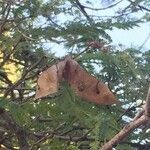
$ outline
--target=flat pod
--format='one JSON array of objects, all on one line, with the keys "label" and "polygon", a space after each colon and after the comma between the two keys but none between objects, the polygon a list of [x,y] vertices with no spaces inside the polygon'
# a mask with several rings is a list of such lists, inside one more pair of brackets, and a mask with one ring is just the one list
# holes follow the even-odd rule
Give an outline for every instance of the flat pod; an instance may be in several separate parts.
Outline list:
[{"label": "flat pod", "polygon": [[74,60],[70,58],[66,58],[64,61],[60,61],[60,62],[53,65],[46,70],[44,71],[40,74],[37,82],[38,86],[36,93],[35,99],[37,99],[54,93],[58,91],[59,85],[62,80],[65,80],[73,89],[76,95],[80,97],[85,100],[95,103],[99,104],[103,104],[108,105],[113,104],[118,102],[113,94],[109,89],[102,81],[98,80],[93,76],[91,75]]}]

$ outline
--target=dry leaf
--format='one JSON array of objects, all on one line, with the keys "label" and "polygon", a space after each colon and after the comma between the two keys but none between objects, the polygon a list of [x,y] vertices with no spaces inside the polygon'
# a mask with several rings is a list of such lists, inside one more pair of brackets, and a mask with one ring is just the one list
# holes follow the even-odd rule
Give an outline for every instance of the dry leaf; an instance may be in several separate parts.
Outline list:
[{"label": "dry leaf", "polygon": [[75,91],[75,92],[78,96],[83,98],[84,99],[94,103],[100,104],[104,104],[108,105],[112,104],[117,103],[117,101],[115,97],[109,89],[102,81],[98,81],[96,78],[91,75],[87,73],[87,71],[82,68],[75,60],[69,59],[66,63],[64,75],[65,80],[66,80]]},{"label": "dry leaf", "polygon": [[99,104],[103,104],[108,105],[113,104],[118,102],[115,97],[109,89],[102,81],[98,81],[96,78],[91,75],[85,70],[74,60],[70,58],[66,58],[64,61],[60,61],[60,62],[52,66],[40,74],[39,78],[38,79],[38,88],[36,94],[35,99],[43,97],[53,93],[57,92],[59,87],[59,83],[64,79],[74,90],[76,94],[77,95],[82,98],[91,102]]}]

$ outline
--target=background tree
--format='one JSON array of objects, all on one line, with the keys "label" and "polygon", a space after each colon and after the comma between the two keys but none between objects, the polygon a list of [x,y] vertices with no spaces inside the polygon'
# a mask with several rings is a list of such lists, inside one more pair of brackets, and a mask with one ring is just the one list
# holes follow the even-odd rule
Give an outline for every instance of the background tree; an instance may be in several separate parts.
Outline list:
[{"label": "background tree", "polygon": [[[121,130],[123,126],[132,120],[136,113],[140,110],[145,101],[149,82],[150,82],[150,50],[142,51],[143,46],[136,48],[124,48],[111,45],[112,40],[107,31],[112,30],[115,28],[128,30],[142,23],[149,22],[150,18],[150,0],[138,0],[104,1],[54,0],[40,1],[42,0],[27,0],[23,1],[11,0],[0,1],[0,92],[0,146],[9,149],[53,149],[69,149],[67,150],[88,149],[97,150],[105,143]],[[107,84],[113,93],[115,93],[121,104],[110,106],[100,106],[80,100],[80,98],[76,97],[67,85],[63,85],[58,93],[49,96],[39,101],[34,101],[36,82],[39,73],[46,68],[63,58],[58,58],[49,50],[58,44],[63,46],[69,56],[76,56],[79,63],[90,73]],[[124,140],[117,145],[117,149],[148,149],[150,144],[149,131],[149,124],[147,124],[137,129]],[[100,15],[112,8],[117,10],[112,16]],[[103,7],[99,8],[93,7],[95,3],[99,3]]]}]

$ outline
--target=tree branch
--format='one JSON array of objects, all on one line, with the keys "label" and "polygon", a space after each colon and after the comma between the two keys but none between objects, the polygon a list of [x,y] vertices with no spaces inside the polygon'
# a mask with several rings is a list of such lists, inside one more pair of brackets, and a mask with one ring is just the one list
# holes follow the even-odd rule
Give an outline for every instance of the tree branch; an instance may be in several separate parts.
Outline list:
[{"label": "tree branch", "polygon": [[11,9],[11,5],[9,4],[7,4],[5,9],[4,10],[4,15],[6,11],[7,12],[5,18],[3,18],[3,20],[0,26],[0,35],[3,33],[5,24],[7,21],[7,19],[9,15]]},{"label": "tree branch", "polygon": [[80,10],[87,19],[91,25],[92,23],[93,25],[93,20],[91,19],[87,13],[84,8],[86,8],[78,1],[80,0],[75,0],[76,3]]},{"label": "tree branch", "polygon": [[136,128],[143,124],[148,123],[146,122],[150,119],[144,115],[142,116],[138,119],[136,121],[132,122],[127,125],[116,135],[108,142],[105,144],[103,146],[101,150],[110,150],[114,147],[116,147],[116,145],[124,139],[129,134]]},{"label": "tree branch", "polygon": [[12,116],[4,109],[0,107],[0,116],[5,122],[5,127],[3,127],[9,130],[16,135],[17,139],[18,139],[18,143],[21,150],[27,150],[29,149],[29,145],[27,141],[27,134],[24,129],[17,124],[14,120]]},{"label": "tree branch", "polygon": [[[145,114],[144,111],[140,114],[139,114],[135,117],[134,118],[132,122],[131,122],[127,125],[117,134],[109,141],[102,146],[101,150],[111,150],[112,148],[117,146],[117,144],[118,144],[127,136],[135,129],[142,125],[143,125],[147,124],[150,120],[150,86],[149,88],[146,100],[146,105],[144,109],[145,109]],[[143,112],[143,116],[142,114]]]},{"label": "tree branch", "polygon": [[150,86],[149,88],[146,100],[145,112],[146,116],[150,117]]}]

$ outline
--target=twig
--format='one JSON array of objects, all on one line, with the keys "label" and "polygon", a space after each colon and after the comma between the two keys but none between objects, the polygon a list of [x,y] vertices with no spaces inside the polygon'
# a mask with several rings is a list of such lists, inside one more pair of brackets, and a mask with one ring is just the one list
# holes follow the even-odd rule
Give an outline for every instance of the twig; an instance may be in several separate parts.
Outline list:
[{"label": "twig", "polygon": [[51,122],[52,120],[52,119],[48,117],[49,118],[46,118],[42,116],[37,116],[35,119],[36,121],[41,123],[46,122]]},{"label": "twig", "polygon": [[[34,93],[33,95],[23,98],[21,102],[20,99],[20,97],[18,97],[14,99],[9,99],[9,102],[12,102],[19,105],[20,106],[24,105],[25,103],[32,99],[32,101],[35,95]],[[19,102],[18,103],[18,101],[19,101]]]},{"label": "twig", "polygon": [[124,0],[121,0],[117,2],[116,3],[103,8],[94,8],[83,5],[82,6],[87,9],[90,9],[96,11],[105,10],[113,7],[117,5],[123,1]]},{"label": "twig", "polygon": [[9,142],[5,141],[1,143],[3,145],[7,148],[5,149],[12,150],[18,150],[18,148],[12,147],[12,146]]},{"label": "twig", "polygon": [[[60,135],[55,133],[53,136],[54,139],[56,139],[68,141],[78,142],[79,141],[94,141],[94,138],[93,137],[89,137],[88,134],[93,130],[91,129],[87,131],[87,132],[80,136],[73,136],[73,137],[69,135]],[[34,134],[34,136],[38,137],[42,137],[43,139],[43,135],[39,134]]]},{"label": "twig", "polygon": [[[127,109],[125,109],[125,111],[119,117],[117,120],[118,123],[120,120],[124,115],[128,114],[129,112],[137,108],[136,107],[141,107],[142,106],[143,107],[142,105],[144,104],[141,104],[136,106],[132,106],[133,103],[130,104],[130,106]],[[144,110],[143,110],[137,113],[137,115],[133,118],[133,120],[136,120],[137,118],[141,117],[143,114],[144,113]],[[131,106],[132,106],[132,107]]]},{"label": "twig", "polygon": [[15,24],[17,23],[13,22],[14,26],[16,26],[18,32],[24,37],[29,40],[33,41],[37,41],[37,39],[34,39],[24,34],[18,27],[19,26]]},{"label": "twig", "polygon": [[65,124],[66,123],[63,123],[61,124],[55,129],[49,133],[44,136],[36,142],[31,146],[30,150],[32,150],[34,147],[35,146],[41,143],[42,142],[43,142],[49,138],[53,138],[54,135],[56,131],[57,131],[62,128]]},{"label": "twig", "polygon": [[27,69],[25,73],[24,71],[24,73],[20,79],[14,84],[7,89],[4,95],[4,97],[8,97],[6,96],[8,95],[10,91],[14,89],[24,81],[27,74],[31,71],[38,65],[39,65],[39,64],[43,59],[45,57],[43,57],[40,59],[28,69]]},{"label": "twig", "polygon": [[10,57],[14,52],[16,49],[16,48],[19,44],[21,40],[21,36],[19,39],[15,44],[14,46],[13,44],[13,49],[11,50],[12,51],[7,54],[6,52],[6,56],[5,54],[3,60],[0,64],[0,68],[1,67],[7,62]]},{"label": "twig", "polygon": [[65,135],[67,136],[55,135],[54,135],[53,139],[54,138],[62,140],[75,142],[84,141],[94,141],[94,138],[90,137],[86,136],[88,135],[79,136],[75,136],[73,137]]},{"label": "twig", "polygon": [[92,45],[88,45],[83,51],[73,57],[73,59],[75,59],[81,55],[85,52],[89,50],[89,47]]},{"label": "twig", "polygon": [[132,121],[134,121],[138,119],[144,114],[145,110],[144,109],[141,111],[139,111],[133,119]]},{"label": "twig", "polygon": [[1,71],[0,72],[0,76],[3,78],[1,79],[0,80],[1,80],[7,84],[12,85],[11,79],[10,81],[6,73]]},{"label": "twig", "polygon": [[[7,23],[7,19],[9,15],[11,9],[11,5],[9,4],[7,4],[5,11],[7,11],[7,14],[6,15],[1,25],[0,26],[0,36],[3,32],[3,26],[4,28],[6,21]],[[8,9],[9,10],[7,10],[7,9]]]},{"label": "twig", "polygon": [[[150,9],[147,8],[138,4],[137,5],[138,7],[149,12],[150,12]],[[135,2],[131,0],[127,0],[132,4],[135,5],[136,4],[136,0]]]},{"label": "twig", "polygon": [[74,126],[70,129],[60,134],[62,136],[74,131],[79,130],[87,129],[84,127],[82,127],[78,125],[76,126]]},{"label": "twig", "polygon": [[135,106],[131,107],[132,103],[131,103],[129,107],[121,114],[117,120],[117,122],[119,122],[123,116],[135,108],[133,107]]},{"label": "twig", "polygon": [[150,143],[142,144],[140,142],[136,143],[126,142],[122,142],[119,144],[126,144],[132,146],[130,147],[138,148],[138,150],[148,150],[150,146]]},{"label": "twig", "polygon": [[148,35],[142,44],[139,48],[139,50],[141,50],[150,38],[150,31]]}]

